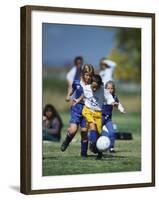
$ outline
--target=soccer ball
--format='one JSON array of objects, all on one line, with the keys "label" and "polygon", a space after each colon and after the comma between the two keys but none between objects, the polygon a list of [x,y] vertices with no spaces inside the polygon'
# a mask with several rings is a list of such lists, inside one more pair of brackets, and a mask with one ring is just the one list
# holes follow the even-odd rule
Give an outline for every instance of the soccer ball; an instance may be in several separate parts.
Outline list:
[{"label": "soccer ball", "polygon": [[98,150],[102,152],[107,150],[109,148],[110,144],[110,139],[106,136],[100,136],[97,141],[96,146]]}]

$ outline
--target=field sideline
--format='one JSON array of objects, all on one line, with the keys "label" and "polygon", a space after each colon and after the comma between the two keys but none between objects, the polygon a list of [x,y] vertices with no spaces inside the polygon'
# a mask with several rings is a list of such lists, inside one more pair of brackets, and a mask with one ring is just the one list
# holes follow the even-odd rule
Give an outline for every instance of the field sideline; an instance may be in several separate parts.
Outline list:
[{"label": "field sideline", "polygon": [[[133,133],[133,140],[127,141],[122,141],[116,140],[116,154],[110,154],[109,152],[105,152],[102,160],[95,160],[96,156],[89,151],[88,152],[88,158],[84,159],[80,157],[80,136],[79,131],[71,144],[65,152],[60,152],[60,147],[61,143],[43,141],[43,176],[56,175],[64,175],[79,174],[102,173],[132,171],[140,171],[141,169],[141,120],[141,116],[139,112],[129,112],[125,115],[120,114],[119,112],[114,112],[113,120],[118,126],[119,131],[127,131]],[[64,127],[62,131],[62,138],[61,142],[62,142],[64,138],[66,133],[69,120],[69,111],[61,114],[64,123]]]}]

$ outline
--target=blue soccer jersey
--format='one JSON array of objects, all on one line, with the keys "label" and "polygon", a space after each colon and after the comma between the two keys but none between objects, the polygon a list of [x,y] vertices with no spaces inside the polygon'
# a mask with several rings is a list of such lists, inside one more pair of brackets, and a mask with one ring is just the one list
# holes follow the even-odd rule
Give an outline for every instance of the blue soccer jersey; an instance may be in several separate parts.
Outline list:
[{"label": "blue soccer jersey", "polygon": [[[109,115],[111,119],[113,108],[113,106],[112,105],[104,104],[103,103],[102,110],[102,115]],[[114,95],[113,97],[115,101],[115,102],[119,103],[118,97]]]},{"label": "blue soccer jersey", "polygon": [[[77,99],[83,94],[83,86],[82,88],[80,80],[74,80],[73,84],[72,85],[73,92],[74,94],[74,98]],[[84,104],[83,100],[82,102],[81,100],[80,105],[81,103]]]},{"label": "blue soccer jersey", "polygon": [[[84,101],[83,100],[81,101],[75,105],[71,106],[71,116],[70,123],[72,123],[82,126],[80,127],[85,127],[86,125],[86,121],[84,117],[82,116],[82,112],[84,104]],[[83,93],[83,89],[82,84],[80,80],[74,80],[73,84],[72,85],[73,93],[73,97],[76,99],[80,97]]]}]

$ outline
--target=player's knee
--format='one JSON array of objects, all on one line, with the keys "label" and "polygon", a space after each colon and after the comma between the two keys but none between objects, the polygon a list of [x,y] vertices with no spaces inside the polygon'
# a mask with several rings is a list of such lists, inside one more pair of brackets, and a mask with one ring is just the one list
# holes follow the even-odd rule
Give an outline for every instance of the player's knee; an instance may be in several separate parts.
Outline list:
[{"label": "player's knee", "polygon": [[69,127],[68,130],[69,134],[74,135],[76,134],[77,130],[75,127]]},{"label": "player's knee", "polygon": [[90,125],[90,130],[96,130],[96,128],[95,124],[91,123],[90,123],[89,127]]},{"label": "player's knee", "polygon": [[83,127],[82,129],[81,127],[81,132],[87,132],[87,128]]}]

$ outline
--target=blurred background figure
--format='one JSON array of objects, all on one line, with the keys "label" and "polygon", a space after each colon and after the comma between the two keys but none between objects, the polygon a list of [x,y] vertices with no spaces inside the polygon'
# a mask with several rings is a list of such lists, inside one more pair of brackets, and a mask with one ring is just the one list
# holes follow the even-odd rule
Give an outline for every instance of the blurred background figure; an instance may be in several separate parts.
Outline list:
[{"label": "blurred background figure", "polygon": [[56,141],[60,141],[61,137],[61,130],[63,126],[63,123],[60,116],[56,110],[53,105],[49,104],[48,104],[44,107],[43,114],[43,121],[42,125],[43,133],[43,140]]},{"label": "blurred background figure", "polygon": [[72,90],[72,84],[74,80],[80,80],[81,69],[82,69],[83,64],[84,60],[83,62],[83,57],[79,56],[75,57],[74,61],[74,65],[67,74],[66,77],[68,85],[67,93],[69,94]]},{"label": "blurred background figure", "polygon": [[114,61],[103,58],[100,60],[100,70],[99,75],[101,76],[102,80],[102,81],[104,84],[105,86],[106,82],[111,81],[113,81],[113,73],[116,66],[116,63]]}]

